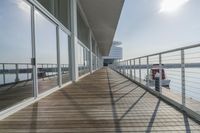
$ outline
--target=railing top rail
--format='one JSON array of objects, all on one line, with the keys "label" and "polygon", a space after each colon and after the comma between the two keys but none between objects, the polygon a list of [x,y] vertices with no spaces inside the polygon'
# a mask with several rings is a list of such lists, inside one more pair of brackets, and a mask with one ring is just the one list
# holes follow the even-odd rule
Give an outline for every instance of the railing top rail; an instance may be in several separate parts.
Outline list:
[{"label": "railing top rail", "polygon": [[188,46],[183,47],[170,50],[165,51],[152,54],[138,57],[125,60],[122,61],[124,61],[133,60],[147,57],[154,56],[161,54],[164,54],[178,51],[183,50],[189,49],[197,47],[200,47],[200,43],[196,44]]},{"label": "railing top rail", "polygon": [[[4,65],[2,64],[7,65],[17,65],[15,64],[22,65],[31,65],[31,63],[1,63],[0,61],[0,65]],[[50,63],[37,63],[37,65],[58,65],[55,63],[56,64]],[[68,64],[60,64],[63,65],[70,65]]]},{"label": "railing top rail", "polygon": [[14,64],[25,65],[30,64],[32,63],[1,63],[0,61],[0,65],[3,64],[13,65]]}]

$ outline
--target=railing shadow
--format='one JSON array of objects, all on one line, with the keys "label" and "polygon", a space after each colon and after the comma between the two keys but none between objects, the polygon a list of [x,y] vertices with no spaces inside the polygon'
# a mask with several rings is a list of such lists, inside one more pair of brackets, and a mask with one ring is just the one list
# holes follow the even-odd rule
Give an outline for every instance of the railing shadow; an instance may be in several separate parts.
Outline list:
[{"label": "railing shadow", "polygon": [[190,125],[188,120],[188,116],[184,113],[183,114],[184,122],[186,133],[191,133]]},{"label": "railing shadow", "polygon": [[144,97],[147,92],[146,90],[136,101],[136,102],[133,103],[128,109],[120,118],[119,120],[121,121],[135,106],[135,104],[136,106],[138,102]]},{"label": "railing shadow", "polygon": [[30,133],[37,133],[37,126],[38,112],[38,102],[36,102],[36,103],[32,105],[32,113],[31,120],[30,129]]},{"label": "railing shadow", "polygon": [[117,102],[124,97],[132,92],[138,88],[138,86],[136,86],[136,87],[132,89],[123,95],[121,96],[116,100],[114,101]]},{"label": "railing shadow", "polygon": [[85,120],[87,122],[91,124],[93,124],[91,125],[95,128],[99,126],[96,122],[94,118],[90,115],[88,114],[87,110],[86,110],[83,108],[82,108],[80,103],[75,100],[71,95],[70,97],[70,93],[69,95],[66,90],[61,89],[60,91],[70,103],[80,114]]},{"label": "railing shadow", "polygon": [[[117,133],[121,133],[122,131],[120,121],[131,111],[140,100],[144,97],[147,92],[146,90],[137,100],[135,100],[137,101],[133,103],[121,117],[119,119],[117,112],[116,105],[117,101],[121,100],[121,99],[129,94],[133,91],[139,87],[137,85],[136,87],[132,89],[128,92],[123,95],[115,101],[114,98],[111,84],[109,76],[109,73],[107,69],[106,68],[108,83],[109,89],[109,93],[110,95],[112,108],[113,118],[115,126],[115,132]],[[116,86],[117,86],[117,85],[113,85]],[[123,83],[125,83],[124,81]],[[121,84],[117,84],[119,85]]]},{"label": "railing shadow", "polygon": [[116,103],[115,105],[114,97],[112,91],[112,89],[109,76],[108,71],[108,69],[106,69],[107,77],[108,81],[109,93],[111,99],[112,111],[113,118],[115,127],[115,132],[117,133],[121,133],[122,132],[120,124],[120,121],[118,120],[118,116],[116,108]]},{"label": "railing shadow", "polygon": [[115,93],[125,88],[126,87],[130,86],[131,85],[133,84],[131,83],[129,84],[124,86],[116,90],[111,91],[114,92],[115,92]]},{"label": "railing shadow", "polygon": [[148,125],[147,128],[146,133],[150,133],[154,122],[159,108],[160,102],[160,98],[157,103],[153,113],[150,120]]},{"label": "railing shadow", "polygon": [[127,82],[129,82],[129,80],[126,80],[124,81],[112,86],[111,85],[109,85],[113,88],[121,84],[123,84]]}]

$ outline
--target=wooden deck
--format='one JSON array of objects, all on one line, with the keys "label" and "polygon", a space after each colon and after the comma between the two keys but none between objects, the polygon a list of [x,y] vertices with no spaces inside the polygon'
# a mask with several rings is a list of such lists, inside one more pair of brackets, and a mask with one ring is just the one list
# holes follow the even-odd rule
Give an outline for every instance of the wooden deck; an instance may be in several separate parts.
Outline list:
[{"label": "wooden deck", "polygon": [[130,81],[113,71],[107,68],[100,69],[93,74],[82,79],[78,82],[58,91],[34,104],[33,104],[9,117],[0,122],[0,133],[73,133],[73,132],[90,133],[103,132],[101,133],[112,132],[118,133],[125,132],[173,132],[177,133],[186,132],[193,132],[200,133],[200,125],[192,120],[182,113],[146,91]]}]

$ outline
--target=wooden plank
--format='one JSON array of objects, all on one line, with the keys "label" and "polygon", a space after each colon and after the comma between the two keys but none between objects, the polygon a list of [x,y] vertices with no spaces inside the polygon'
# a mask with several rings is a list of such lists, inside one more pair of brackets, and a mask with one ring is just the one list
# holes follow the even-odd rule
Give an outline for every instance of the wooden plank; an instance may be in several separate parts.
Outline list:
[{"label": "wooden plank", "polygon": [[135,84],[108,68],[103,68],[73,84],[54,93],[49,96],[3,120],[0,123],[0,132],[5,133],[25,133],[29,132],[36,133],[65,133],[80,132],[84,133],[109,132],[182,132],[200,132],[200,125],[177,110],[161,100],[147,92]]}]

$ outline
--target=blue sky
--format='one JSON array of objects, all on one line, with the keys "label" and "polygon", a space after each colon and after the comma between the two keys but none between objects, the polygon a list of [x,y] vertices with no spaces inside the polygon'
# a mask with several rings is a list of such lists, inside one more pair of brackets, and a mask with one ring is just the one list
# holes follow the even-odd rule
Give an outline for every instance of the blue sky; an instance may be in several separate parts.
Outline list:
[{"label": "blue sky", "polygon": [[185,3],[171,11],[163,11],[163,4],[166,0],[126,0],[124,5],[118,26],[115,36],[115,40],[123,42],[123,53],[124,59],[127,59],[167,50],[179,47],[195,44],[200,42],[200,10],[199,6],[200,4],[200,0],[167,0],[172,2],[168,6],[169,9],[176,4],[175,2],[185,1]]}]

